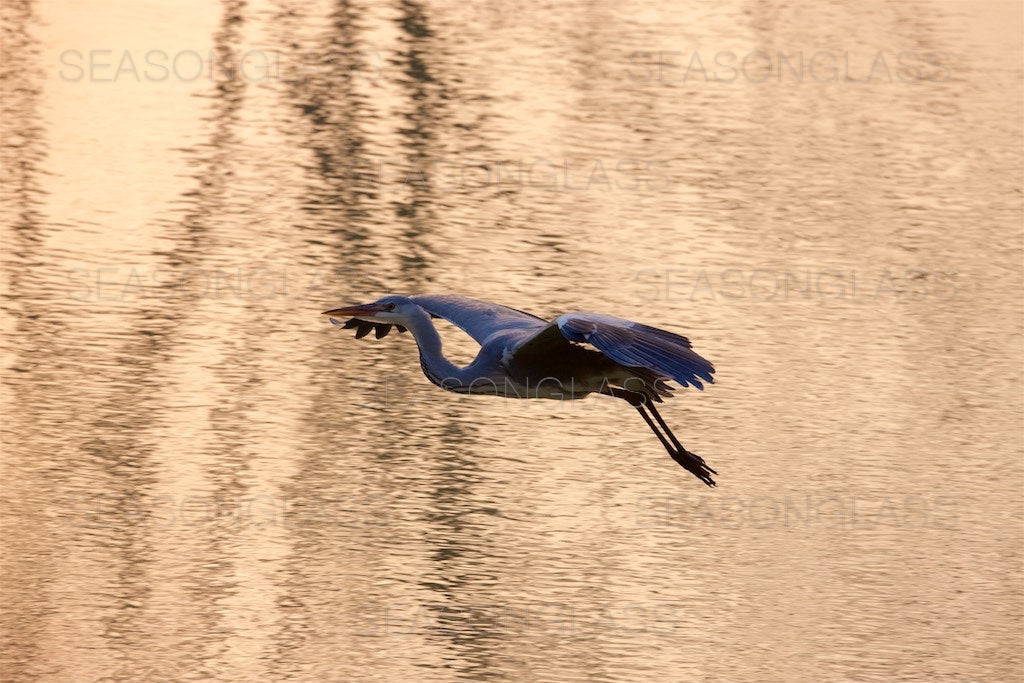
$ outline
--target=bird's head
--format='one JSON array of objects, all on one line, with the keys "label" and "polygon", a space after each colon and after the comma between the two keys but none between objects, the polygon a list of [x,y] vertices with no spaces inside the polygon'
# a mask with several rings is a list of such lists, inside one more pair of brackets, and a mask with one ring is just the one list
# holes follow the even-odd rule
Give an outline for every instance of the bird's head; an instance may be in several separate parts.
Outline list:
[{"label": "bird's head", "polygon": [[360,338],[374,330],[378,339],[389,333],[393,325],[401,332],[405,332],[415,318],[427,314],[407,297],[392,295],[380,299],[376,302],[333,309],[323,313],[334,324],[343,324],[341,319],[350,318],[342,325],[346,328],[357,328],[356,337]]},{"label": "bird's head", "polygon": [[323,315],[333,318],[355,318],[359,320],[376,323],[401,324],[408,321],[415,315],[423,311],[407,297],[395,295],[390,295],[372,303],[349,306],[325,311]]}]

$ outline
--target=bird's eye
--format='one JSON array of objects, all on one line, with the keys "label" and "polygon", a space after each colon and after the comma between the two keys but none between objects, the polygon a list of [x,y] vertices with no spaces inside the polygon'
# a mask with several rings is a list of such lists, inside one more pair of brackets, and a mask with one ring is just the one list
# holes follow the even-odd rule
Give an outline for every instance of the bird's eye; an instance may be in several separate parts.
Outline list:
[{"label": "bird's eye", "polygon": [[388,311],[392,311],[396,308],[396,304],[392,303],[390,303],[386,305],[385,310]]}]

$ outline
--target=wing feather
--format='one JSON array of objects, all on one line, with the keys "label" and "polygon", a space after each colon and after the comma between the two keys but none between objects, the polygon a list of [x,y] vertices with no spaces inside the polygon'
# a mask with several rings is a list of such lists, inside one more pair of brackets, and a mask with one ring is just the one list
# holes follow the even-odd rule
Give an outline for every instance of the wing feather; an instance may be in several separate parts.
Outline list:
[{"label": "wing feather", "polygon": [[409,298],[433,316],[445,319],[457,326],[482,345],[488,337],[494,334],[514,329],[542,329],[549,323],[543,318],[512,308],[463,296],[453,295],[418,295]]},{"label": "wing feather", "polygon": [[692,350],[690,341],[685,337],[660,329],[605,315],[589,313],[568,313],[557,318],[555,322],[565,337],[571,341],[590,344],[621,365],[645,367],[673,379],[684,386],[691,385],[698,389],[703,389],[702,382],[713,383],[714,366]]},{"label": "wing feather", "polygon": [[715,370],[712,364],[692,350],[690,341],[685,337],[664,330],[606,315],[581,312],[565,313],[534,335],[518,345],[512,354],[530,355],[552,344],[555,329],[566,341],[590,345],[621,366],[646,368],[661,376],[670,378],[682,385],[703,389],[703,382],[712,383]]}]

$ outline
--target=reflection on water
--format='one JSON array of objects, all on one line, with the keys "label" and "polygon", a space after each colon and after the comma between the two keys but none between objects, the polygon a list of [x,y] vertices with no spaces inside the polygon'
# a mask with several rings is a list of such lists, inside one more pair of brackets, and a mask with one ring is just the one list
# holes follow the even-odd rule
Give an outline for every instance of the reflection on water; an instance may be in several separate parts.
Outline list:
[{"label": "reflection on water", "polygon": [[[3,7],[4,343],[3,669],[10,680],[450,680],[454,678],[534,680],[1010,680],[1021,675],[1021,203],[1020,9],[920,2],[897,6],[760,2],[692,6],[646,3],[181,3],[167,9],[12,0]],[[565,406],[446,395],[425,383],[409,336],[353,341],[316,316],[324,307],[373,299],[387,292],[462,292],[546,315],[577,309],[601,310],[686,332],[719,369],[719,384],[665,408],[678,433],[721,472],[720,489],[705,490],[670,462],[639,420],[600,398]],[[449,355],[471,358],[472,343],[451,334]]]}]

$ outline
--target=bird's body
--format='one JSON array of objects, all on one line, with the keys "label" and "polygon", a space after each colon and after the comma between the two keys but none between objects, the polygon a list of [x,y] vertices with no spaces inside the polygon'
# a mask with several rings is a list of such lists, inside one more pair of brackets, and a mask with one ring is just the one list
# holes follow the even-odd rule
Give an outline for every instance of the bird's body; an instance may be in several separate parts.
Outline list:
[{"label": "bird's body", "polygon": [[[688,339],[670,332],[606,315],[582,312],[565,313],[550,321],[510,307],[456,295],[424,295],[407,297],[390,295],[374,303],[326,311],[334,324],[338,317],[352,317],[344,326],[358,328],[357,338],[375,330],[380,339],[394,326],[411,331],[417,343],[423,372],[432,383],[454,393],[496,395],[509,398],[575,400],[597,393],[626,400],[638,410],[673,458],[711,487],[713,470],[698,456],[685,450],[668,428],[653,404],[673,395],[669,380],[703,389],[703,382],[713,382],[714,366],[692,350]],[[459,327],[481,345],[475,360],[461,369],[443,357],[441,339],[430,318],[444,318]],[[652,414],[664,432],[660,432],[651,418]]]}]

